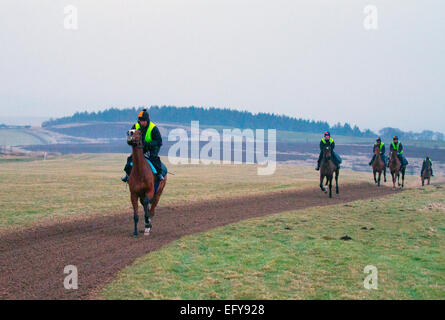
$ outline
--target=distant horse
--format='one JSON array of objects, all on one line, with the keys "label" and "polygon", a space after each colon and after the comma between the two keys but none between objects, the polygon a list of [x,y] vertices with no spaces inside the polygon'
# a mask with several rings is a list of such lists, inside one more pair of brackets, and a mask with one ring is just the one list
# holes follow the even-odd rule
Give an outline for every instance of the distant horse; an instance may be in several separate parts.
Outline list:
[{"label": "distant horse", "polygon": [[332,149],[330,145],[328,145],[323,148],[323,153],[321,162],[320,167],[320,187],[323,192],[327,193],[326,189],[323,185],[324,179],[326,176],[326,185],[330,184],[329,185],[329,197],[332,198],[332,180],[335,171],[336,194],[339,194],[338,179],[339,173],[339,169],[332,160]]},{"label": "distant horse", "polygon": [[430,185],[431,175],[432,174],[431,163],[428,159],[426,162],[425,160],[426,166],[421,176],[422,186],[424,186],[425,179],[426,180],[428,180],[428,183],[426,184]]},{"label": "distant horse", "polygon": [[[159,201],[161,195],[166,183],[167,177],[166,175],[160,183],[157,191],[155,195],[155,179],[152,171],[143,153],[143,147],[140,130],[131,130],[127,132],[127,143],[132,146],[132,155],[133,167],[128,181],[131,195],[131,200],[134,212],[134,236],[138,235],[137,225],[139,220],[138,211],[138,199],[144,208],[145,226],[144,235],[149,235],[150,231],[152,228],[151,220],[155,214],[155,208]],[[149,203],[152,203],[151,207],[149,209]]]},{"label": "distant horse", "polygon": [[[397,179],[398,186],[403,188],[404,187],[405,167],[402,167],[402,165],[398,157],[397,152],[394,148],[390,154],[389,164],[390,170],[392,176],[393,184],[393,188],[394,190],[396,188],[395,183]],[[400,173],[402,173],[402,184],[400,184]]]},{"label": "distant horse", "polygon": [[[374,178],[375,183],[380,187],[381,175],[383,171],[384,177],[384,182],[386,182],[386,168],[385,163],[380,154],[380,150],[379,146],[376,145],[374,148],[375,159],[372,165]],[[376,174],[378,171],[378,181],[376,178]]]}]

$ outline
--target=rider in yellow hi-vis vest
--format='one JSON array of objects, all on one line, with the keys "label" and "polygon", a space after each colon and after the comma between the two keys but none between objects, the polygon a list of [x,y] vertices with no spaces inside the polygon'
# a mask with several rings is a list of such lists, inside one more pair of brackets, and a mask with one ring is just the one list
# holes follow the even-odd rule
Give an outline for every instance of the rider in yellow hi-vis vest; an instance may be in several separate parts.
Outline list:
[{"label": "rider in yellow hi-vis vest", "polygon": [[[145,109],[139,113],[138,118],[138,122],[134,125],[133,125],[132,129],[141,130],[142,132],[142,137],[144,137],[143,144],[143,150],[144,154],[149,154],[149,159],[155,168],[157,172],[157,178],[162,181],[164,178],[161,172],[162,167],[159,155],[160,148],[162,145],[162,138],[159,130],[155,124],[151,121],[148,113],[146,109]],[[120,179],[124,182],[127,182],[131,172],[132,164],[132,156],[130,155],[127,159],[127,163],[124,169],[126,175]]]},{"label": "rider in yellow hi-vis vest", "polygon": [[[406,167],[408,165],[408,161],[406,159],[403,154],[404,151],[402,143],[398,140],[398,136],[394,136],[393,138],[393,142],[390,146],[390,153],[392,150],[396,150],[398,158],[399,158],[402,167]],[[390,164],[388,161],[388,168]]]},{"label": "rider in yellow hi-vis vest", "polygon": [[342,161],[338,154],[334,153],[335,143],[333,139],[332,139],[329,131],[324,131],[324,136],[320,142],[320,152],[319,157],[317,162],[317,166],[315,170],[319,170],[322,157],[323,153],[323,149],[326,144],[330,145],[332,149],[333,161],[338,168],[340,168],[340,165]]},{"label": "rider in yellow hi-vis vest", "polygon": [[[376,143],[374,143],[372,152],[374,153],[374,148],[376,146],[378,146],[380,150],[380,157],[381,155],[383,162],[384,160],[385,165],[387,165],[387,159],[385,153],[386,149],[385,145],[382,141],[380,137],[379,136],[376,140]],[[371,166],[375,159],[375,154],[373,154],[372,160],[369,163],[370,167]]]}]

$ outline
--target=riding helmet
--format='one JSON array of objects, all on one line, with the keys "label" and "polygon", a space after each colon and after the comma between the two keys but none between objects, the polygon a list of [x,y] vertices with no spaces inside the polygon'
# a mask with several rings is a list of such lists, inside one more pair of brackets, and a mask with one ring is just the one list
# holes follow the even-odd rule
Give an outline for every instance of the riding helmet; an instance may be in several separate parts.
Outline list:
[{"label": "riding helmet", "polygon": [[145,121],[149,122],[150,120],[149,115],[146,109],[143,109],[138,115],[138,120],[141,121]]},{"label": "riding helmet", "polygon": [[381,138],[379,136],[376,140],[377,142],[381,142]]},{"label": "riding helmet", "polygon": [[330,136],[330,132],[329,131],[325,131],[324,134],[324,136]]},{"label": "riding helmet", "polygon": [[398,136],[393,136],[393,140],[398,140]]}]

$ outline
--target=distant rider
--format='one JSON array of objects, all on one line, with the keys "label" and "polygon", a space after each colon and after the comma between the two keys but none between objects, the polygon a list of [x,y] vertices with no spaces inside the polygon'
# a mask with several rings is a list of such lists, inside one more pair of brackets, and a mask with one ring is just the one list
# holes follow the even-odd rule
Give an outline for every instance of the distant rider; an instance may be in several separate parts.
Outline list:
[{"label": "distant rider", "polygon": [[[138,122],[133,125],[132,129],[141,130],[143,139],[143,153],[147,155],[148,153],[148,158],[155,168],[157,172],[157,177],[159,181],[163,180],[164,178],[161,172],[161,161],[159,155],[160,148],[162,145],[162,138],[160,132],[158,128],[154,123],[150,121],[149,115],[146,109],[143,109],[138,116]],[[127,159],[127,163],[124,170],[127,174],[120,179],[124,182],[127,182],[129,178],[131,172],[132,166],[132,154]]]},{"label": "distant rider", "polygon": [[422,176],[424,171],[427,167],[427,163],[428,161],[430,162],[431,176],[434,176],[433,173],[432,161],[428,155],[424,160],[422,166],[421,172],[421,176]]},{"label": "distant rider", "polygon": [[320,147],[320,152],[319,157],[317,162],[317,166],[315,170],[319,170],[320,169],[320,165],[323,154],[323,150],[326,145],[330,145],[331,147],[333,157],[333,161],[335,165],[339,168],[342,161],[340,157],[334,152],[335,147],[335,143],[333,137],[332,139],[329,131],[325,131],[324,133],[324,137],[321,139],[319,147]]},{"label": "distant rider", "polygon": [[[373,153],[375,147],[378,146],[380,150],[380,155],[386,166],[387,162],[387,159],[385,154],[386,150],[385,144],[382,141],[380,137],[379,136],[376,140],[375,144],[374,142]],[[371,166],[375,159],[376,155],[374,153],[371,162],[368,164]]]},{"label": "distant rider", "polygon": [[[398,158],[399,158],[401,165],[401,167],[405,167],[408,165],[408,161],[406,159],[403,154],[403,147],[402,143],[398,140],[398,136],[395,136],[394,135],[392,144],[390,146],[390,152],[392,152],[392,150],[396,150]],[[388,162],[388,166],[389,168],[389,164]]]}]

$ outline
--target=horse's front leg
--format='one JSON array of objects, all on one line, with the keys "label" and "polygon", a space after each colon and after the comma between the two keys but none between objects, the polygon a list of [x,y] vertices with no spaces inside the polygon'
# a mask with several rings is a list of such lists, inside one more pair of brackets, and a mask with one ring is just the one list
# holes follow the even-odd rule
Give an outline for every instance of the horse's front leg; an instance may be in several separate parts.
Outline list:
[{"label": "horse's front leg", "polygon": [[144,235],[149,235],[149,233],[152,227],[151,222],[151,220],[149,216],[149,207],[150,199],[146,196],[143,201],[144,213],[145,222],[145,226]]},{"label": "horse's front leg", "polygon": [[395,184],[396,180],[396,177],[395,172],[391,172],[392,179],[393,183],[393,190],[397,189],[396,188]]},{"label": "horse's front leg", "polygon": [[333,176],[332,174],[329,178],[329,198],[332,198],[332,184]]},{"label": "horse's front leg", "polygon": [[322,191],[326,193],[326,191],[324,187],[323,186],[324,177],[321,173],[320,176],[320,187]]},{"label": "horse's front leg", "polygon": [[383,172],[379,171],[378,180],[378,187],[380,187],[381,177],[382,173]]},{"label": "horse's front leg", "polygon": [[134,214],[134,231],[133,235],[136,237],[138,234],[137,226],[139,218],[138,215],[138,197],[137,195],[132,193],[131,196],[131,200],[133,208]]},{"label": "horse's front leg", "polygon": [[376,170],[374,168],[373,173],[375,184],[377,184],[376,174]]},{"label": "horse's front leg", "polygon": [[386,173],[386,164],[384,167],[384,172],[383,170],[384,176],[384,182],[386,183],[387,182]]}]

